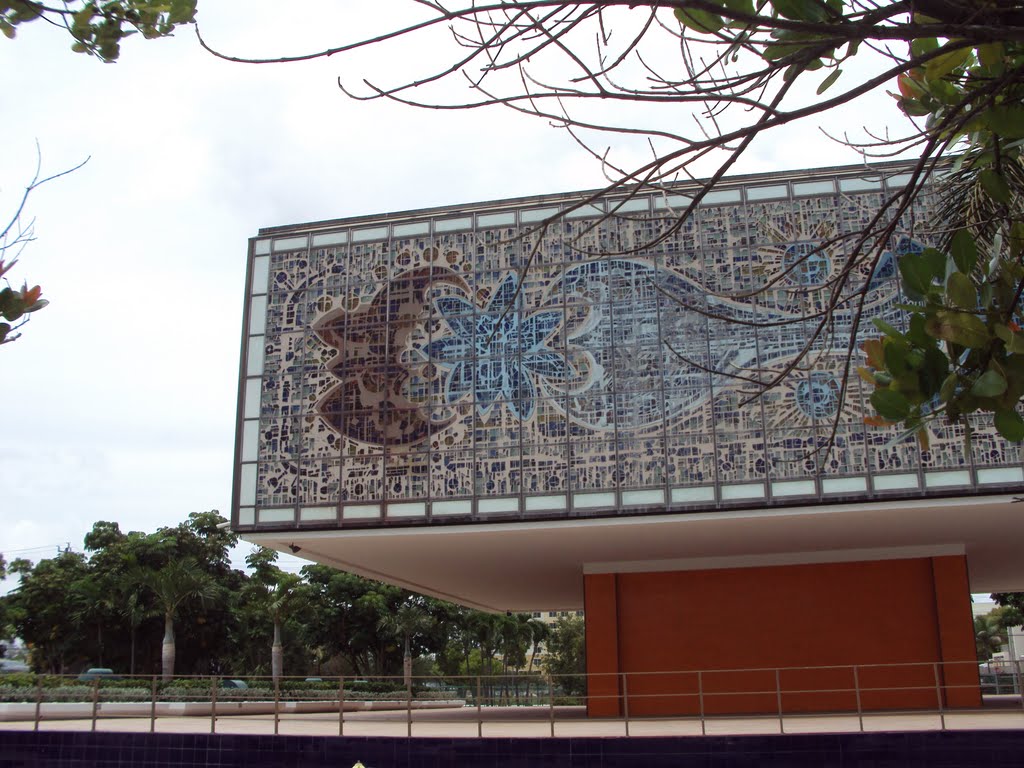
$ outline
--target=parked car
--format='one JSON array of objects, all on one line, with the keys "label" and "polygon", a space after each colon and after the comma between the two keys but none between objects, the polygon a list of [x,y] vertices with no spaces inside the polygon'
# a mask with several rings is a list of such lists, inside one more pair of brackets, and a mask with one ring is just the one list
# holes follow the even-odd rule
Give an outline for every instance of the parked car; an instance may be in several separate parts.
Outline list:
[{"label": "parked car", "polygon": [[248,689],[248,685],[244,680],[236,679],[224,679],[221,683],[221,687],[231,689]]},{"label": "parked car", "polygon": [[121,679],[109,668],[89,668],[78,676],[78,681],[92,681],[98,679],[107,679],[112,680]]}]

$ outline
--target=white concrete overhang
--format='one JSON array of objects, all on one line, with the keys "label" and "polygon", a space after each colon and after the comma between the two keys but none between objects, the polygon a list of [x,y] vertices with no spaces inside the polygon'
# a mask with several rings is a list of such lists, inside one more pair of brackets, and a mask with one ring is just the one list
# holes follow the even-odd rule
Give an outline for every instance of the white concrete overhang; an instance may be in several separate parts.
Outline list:
[{"label": "white concrete overhang", "polygon": [[242,539],[289,553],[299,548],[296,556],[474,607],[499,611],[582,609],[584,573],[733,567],[859,559],[865,560],[966,553],[972,592],[1024,591],[1024,504],[1007,495],[692,513],[636,515],[605,518],[348,529],[245,532]]}]

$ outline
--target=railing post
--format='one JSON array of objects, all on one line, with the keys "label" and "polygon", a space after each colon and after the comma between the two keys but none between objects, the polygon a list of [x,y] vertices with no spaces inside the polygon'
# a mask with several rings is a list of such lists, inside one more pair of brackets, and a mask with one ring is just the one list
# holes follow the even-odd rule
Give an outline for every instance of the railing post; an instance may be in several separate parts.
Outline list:
[{"label": "railing post", "polygon": [[215,734],[217,695],[217,679],[216,675],[211,678],[211,716],[210,733]]},{"label": "railing post", "polygon": [[150,733],[154,733],[155,731],[156,710],[157,696],[157,680],[156,675],[153,675],[151,681],[151,700],[150,723]]},{"label": "railing post", "polygon": [[478,738],[482,737],[482,714],[481,691],[481,679],[479,674],[476,679],[476,694],[477,714]]},{"label": "railing post", "polygon": [[549,704],[549,721],[550,735],[553,739],[555,735],[555,722],[554,699],[553,687],[554,685],[554,680],[553,676],[549,676],[548,694]]},{"label": "railing post", "polygon": [[280,697],[280,682],[278,676],[273,679],[274,685],[274,735],[279,735],[279,719]]},{"label": "railing post", "polygon": [[1019,659],[1015,659],[1014,661],[1016,676],[1017,690],[1021,703],[1023,709],[1024,707],[1024,680],[1021,675],[1021,665]]},{"label": "railing post", "polygon": [[775,672],[776,693],[777,699],[777,705],[779,720],[780,734],[785,734],[784,725],[780,674],[780,670],[776,667]]},{"label": "railing post", "polygon": [[857,713],[858,715],[859,731],[863,733],[864,731],[864,724],[862,704],[859,683],[858,667],[854,664],[853,670],[854,687]]},{"label": "railing post", "polygon": [[344,677],[342,674],[339,678],[339,736],[344,736]]},{"label": "railing post", "polygon": [[412,682],[410,677],[406,692],[407,696],[407,737],[411,739],[412,733]]},{"label": "railing post", "polygon": [[91,731],[96,732],[96,727],[99,692],[99,678],[94,676],[93,680],[92,703],[91,726]]},{"label": "railing post", "polygon": [[938,662],[933,662],[933,668],[935,683],[935,690],[937,698],[937,704],[940,717],[940,729],[945,732],[946,728],[943,701],[940,679],[939,666]]},{"label": "railing post", "polygon": [[628,693],[626,673],[622,672],[623,703],[625,734],[626,738],[630,735],[629,730],[629,714]]},{"label": "railing post", "polygon": [[698,689],[699,711],[701,730],[701,735],[706,735],[705,711],[703,685],[702,671],[698,670],[697,673]]},{"label": "railing post", "polygon": [[40,726],[41,716],[41,709],[43,690],[42,674],[38,674],[37,677],[37,686],[36,703],[34,719],[34,731],[38,731]]}]

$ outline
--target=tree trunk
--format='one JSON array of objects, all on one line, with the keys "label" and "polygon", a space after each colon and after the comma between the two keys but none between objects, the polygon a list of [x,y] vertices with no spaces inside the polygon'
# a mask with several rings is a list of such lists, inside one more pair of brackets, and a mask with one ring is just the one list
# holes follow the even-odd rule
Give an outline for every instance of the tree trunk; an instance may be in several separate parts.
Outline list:
[{"label": "tree trunk", "polygon": [[410,647],[410,641],[408,636],[406,636],[404,645],[403,668],[404,684],[407,693],[411,699],[412,683],[412,661]]},{"label": "tree trunk", "polygon": [[175,656],[175,643],[172,614],[169,612],[165,614],[165,633],[162,645],[162,680],[167,681],[172,679],[174,674]]},{"label": "tree trunk", "polygon": [[281,631],[280,622],[275,619],[272,649],[272,676],[274,684],[277,685],[283,671],[283,648],[281,640]]}]

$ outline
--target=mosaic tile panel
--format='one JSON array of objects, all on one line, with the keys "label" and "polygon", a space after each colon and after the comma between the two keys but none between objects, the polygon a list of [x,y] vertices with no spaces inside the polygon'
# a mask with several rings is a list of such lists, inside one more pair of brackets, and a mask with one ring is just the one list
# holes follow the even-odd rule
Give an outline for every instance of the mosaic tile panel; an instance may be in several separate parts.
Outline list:
[{"label": "mosaic tile panel", "polygon": [[[559,206],[532,209],[525,203],[476,215],[439,210],[431,221],[366,223],[329,237],[341,244],[282,251],[269,254],[267,294],[252,297],[244,417],[255,447],[243,460],[257,462],[255,506],[344,504],[349,502],[420,501],[628,489],[684,489],[726,484],[768,487],[774,482],[876,475],[913,476],[903,487],[917,489],[955,477],[941,472],[1020,466],[1020,451],[994,437],[983,421],[968,448],[961,428],[937,427],[927,450],[888,431],[864,427],[867,395],[854,372],[863,355],[847,356],[858,305],[850,293],[866,284],[863,315],[901,324],[898,256],[927,247],[930,198],[921,199],[898,223],[897,233],[868,265],[848,262],[860,228],[885,211],[891,193],[881,183],[836,183],[836,193],[792,198],[784,179],[764,192],[725,190],[735,203],[701,205],[677,230],[664,195],[629,200],[630,212],[602,220],[592,211],[540,227],[539,220]],[[861,336],[877,334],[864,322]],[[766,380],[776,385],[757,397]]]}]

